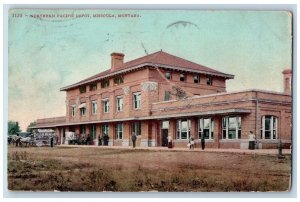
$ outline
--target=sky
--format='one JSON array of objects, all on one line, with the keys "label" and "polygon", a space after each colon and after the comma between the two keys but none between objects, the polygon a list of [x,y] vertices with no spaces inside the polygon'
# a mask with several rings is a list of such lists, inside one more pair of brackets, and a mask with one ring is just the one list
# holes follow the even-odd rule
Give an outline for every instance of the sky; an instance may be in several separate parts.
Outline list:
[{"label": "sky", "polygon": [[[283,80],[282,71],[287,68],[291,68],[292,55],[291,14],[285,11],[229,11],[145,10],[54,10],[44,10],[17,9],[9,11],[8,36],[8,120],[19,121],[22,131],[26,130],[29,123],[37,119],[58,116],[66,116],[66,93],[58,89],[74,83],[110,68],[110,53],[115,52],[121,52],[125,54],[125,62],[145,55],[145,49],[149,54],[161,50],[222,72],[235,75],[235,79],[227,81],[227,92],[250,89],[259,89],[283,92]],[[134,14],[138,17],[118,17],[118,14]],[[41,13],[48,16],[40,16]],[[98,17],[92,15],[98,13]]]}]

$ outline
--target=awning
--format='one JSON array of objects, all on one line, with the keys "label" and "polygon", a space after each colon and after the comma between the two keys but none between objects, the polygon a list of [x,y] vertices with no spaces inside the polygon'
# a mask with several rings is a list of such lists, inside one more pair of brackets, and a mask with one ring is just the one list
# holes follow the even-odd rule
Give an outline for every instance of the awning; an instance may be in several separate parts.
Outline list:
[{"label": "awning", "polygon": [[86,103],[81,103],[83,104],[80,104],[78,108],[85,108],[86,107]]}]

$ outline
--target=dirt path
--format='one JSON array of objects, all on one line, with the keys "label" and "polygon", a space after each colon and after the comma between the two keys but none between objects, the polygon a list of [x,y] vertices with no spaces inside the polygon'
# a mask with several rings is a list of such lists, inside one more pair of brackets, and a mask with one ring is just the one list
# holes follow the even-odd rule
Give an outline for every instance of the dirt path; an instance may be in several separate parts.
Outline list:
[{"label": "dirt path", "polygon": [[[236,191],[244,190],[253,191],[285,191],[289,189],[289,179],[291,171],[291,159],[289,154],[283,159],[278,159],[276,155],[260,155],[254,154],[211,152],[196,152],[174,151],[114,149],[108,148],[101,149],[97,148],[59,147],[52,148],[46,147],[37,148],[35,147],[23,148],[9,147],[9,185],[11,189],[18,190],[22,189],[29,190],[50,190],[54,189],[63,190],[87,190],[102,191],[108,189],[115,191],[148,191],[155,188],[160,191]],[[43,183],[37,178],[49,181],[49,183]],[[29,175],[21,176],[22,170]],[[67,179],[68,184],[63,183]],[[32,180],[27,178],[31,176]],[[18,179],[22,177],[22,181]],[[26,186],[23,184],[27,182]]]}]

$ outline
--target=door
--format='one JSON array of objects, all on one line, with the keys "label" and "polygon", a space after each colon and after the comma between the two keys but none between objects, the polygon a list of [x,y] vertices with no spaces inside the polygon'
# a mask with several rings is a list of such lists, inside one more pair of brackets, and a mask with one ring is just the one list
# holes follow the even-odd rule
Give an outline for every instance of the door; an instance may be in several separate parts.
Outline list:
[{"label": "door", "polygon": [[162,145],[160,146],[167,147],[168,145],[168,129],[162,129]]}]

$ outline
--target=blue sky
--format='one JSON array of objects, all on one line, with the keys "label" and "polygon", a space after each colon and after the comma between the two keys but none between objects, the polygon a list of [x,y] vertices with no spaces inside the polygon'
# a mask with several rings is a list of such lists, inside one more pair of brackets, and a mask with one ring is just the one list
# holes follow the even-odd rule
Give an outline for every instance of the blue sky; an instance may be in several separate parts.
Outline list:
[{"label": "blue sky", "polygon": [[[9,47],[8,69],[9,83],[9,120],[19,121],[23,130],[32,121],[38,118],[42,118],[65,115],[65,92],[59,92],[60,88],[110,68],[110,52],[123,52],[125,56],[125,62],[145,55],[144,47],[150,53],[161,50],[226,73],[235,75],[235,79],[227,81],[227,92],[248,89],[259,89],[277,91],[281,92],[283,88],[282,71],[291,66],[291,15],[285,11],[164,11],[145,11],[80,10],[27,10],[10,10],[8,43]],[[31,14],[93,14],[127,14],[125,13],[140,14],[138,18],[96,18],[92,17],[82,18],[39,18],[25,17]],[[22,14],[21,18],[13,17],[13,14]]]}]

